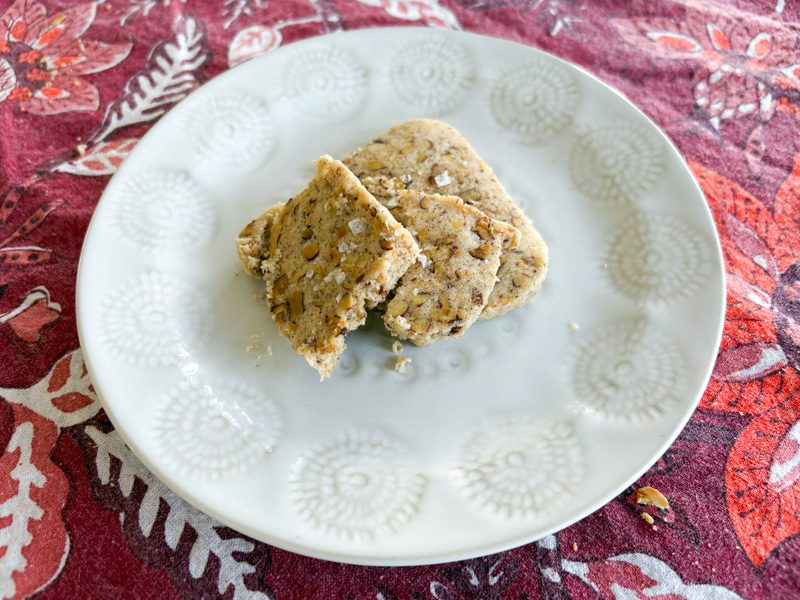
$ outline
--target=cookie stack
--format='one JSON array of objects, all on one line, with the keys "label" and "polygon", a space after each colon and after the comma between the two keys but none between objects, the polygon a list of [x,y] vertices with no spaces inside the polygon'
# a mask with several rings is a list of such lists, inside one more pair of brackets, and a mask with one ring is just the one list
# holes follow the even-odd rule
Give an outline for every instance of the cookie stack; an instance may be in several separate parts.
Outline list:
[{"label": "cookie stack", "polygon": [[435,120],[417,119],[398,124],[340,162],[326,155],[316,161],[317,174],[304,190],[284,204],[276,204],[247,225],[237,239],[238,256],[247,272],[266,281],[268,304],[279,331],[324,379],[330,375],[345,348],[344,336],[365,322],[367,309],[380,308],[387,329],[395,336],[420,346],[461,335],[478,319],[490,319],[529,302],[539,289],[547,271],[547,247],[529,219],[513,202],[490,169],[455,128]]}]

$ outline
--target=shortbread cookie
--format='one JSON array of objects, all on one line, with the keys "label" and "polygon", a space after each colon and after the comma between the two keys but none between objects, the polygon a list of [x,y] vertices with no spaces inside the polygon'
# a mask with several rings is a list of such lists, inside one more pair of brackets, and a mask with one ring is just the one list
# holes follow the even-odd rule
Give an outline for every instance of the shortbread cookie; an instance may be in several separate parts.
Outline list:
[{"label": "shortbread cookie", "polygon": [[392,334],[422,347],[440,339],[459,337],[479,318],[495,285],[504,240],[517,234],[514,227],[490,218],[477,209],[466,204],[458,197],[404,190],[397,193],[391,212],[415,237],[421,250],[418,261],[407,270],[394,290],[394,296],[388,304],[384,316],[385,325]]},{"label": "shortbread cookie", "polygon": [[498,316],[531,300],[540,287],[546,275],[548,254],[546,245],[525,214],[513,202],[488,166],[476,153],[461,134],[451,126],[436,120],[418,119],[405,122],[391,128],[372,142],[359,149],[343,161],[357,177],[384,176],[399,179],[408,189],[456,196],[495,219],[514,225],[521,232],[521,240],[517,247],[502,254],[497,283],[481,316],[484,319]]},{"label": "shortbread cookie", "polygon": [[268,209],[249,223],[240,233],[236,241],[238,256],[243,267],[248,274],[259,278],[263,277],[262,262],[267,258],[272,226],[275,218],[280,212],[284,204],[278,203]]},{"label": "shortbread cookie", "polygon": [[[361,179],[362,183],[373,196],[391,211],[399,205],[399,194],[404,191],[414,191],[406,189],[405,185],[401,179],[382,176],[376,177],[365,177]],[[502,236],[503,250],[512,250],[518,245],[521,239],[521,234],[517,228],[507,223],[493,219],[496,229]],[[442,194],[429,193],[428,195],[433,196]],[[489,216],[477,209],[481,215]],[[458,196],[452,196],[460,200]],[[472,206],[467,204],[468,209]],[[405,226],[402,220],[401,224]],[[426,192],[418,192],[424,194]]]},{"label": "shortbread cookie", "polygon": [[268,300],[273,318],[280,332],[320,375],[323,380],[331,374],[345,346],[344,335],[365,323],[366,309],[384,301],[396,282],[416,260],[419,249],[411,234],[373,197],[344,165],[328,156],[316,160],[317,174],[305,189],[285,204],[272,223],[267,256],[263,264]]}]

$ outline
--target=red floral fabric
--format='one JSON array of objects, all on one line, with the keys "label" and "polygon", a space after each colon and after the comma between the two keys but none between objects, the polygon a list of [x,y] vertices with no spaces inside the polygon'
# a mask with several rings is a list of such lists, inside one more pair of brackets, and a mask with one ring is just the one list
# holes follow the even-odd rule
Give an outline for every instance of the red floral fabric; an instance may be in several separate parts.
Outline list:
[{"label": "red floral fabric", "polygon": [[[317,0],[101,0],[85,3],[51,0],[0,2],[0,478],[0,597],[89,598],[425,599],[800,598],[800,147],[800,4],[787,0]],[[537,46],[578,63],[622,90],[664,128],[685,154],[706,195],[720,233],[728,274],[726,327],[712,379],[693,418],[672,447],[636,485],[581,522],[553,536],[499,555],[444,565],[388,569],[348,566],[301,557],[257,542],[219,524],[177,498],[133,457],[102,413],[83,364],[75,328],[75,276],[82,237],[107,180],[145,132],[165,111],[203,82],[231,66],[296,40],[339,30],[400,24],[424,25],[481,32]],[[651,484],[670,497],[671,509],[650,511],[655,527],[642,520],[634,489]]]}]

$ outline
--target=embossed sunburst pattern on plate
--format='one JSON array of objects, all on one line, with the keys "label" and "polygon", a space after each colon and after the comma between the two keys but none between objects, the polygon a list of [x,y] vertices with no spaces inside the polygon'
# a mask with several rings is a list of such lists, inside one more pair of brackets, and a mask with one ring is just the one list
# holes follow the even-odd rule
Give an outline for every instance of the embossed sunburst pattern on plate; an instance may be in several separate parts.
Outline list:
[{"label": "embossed sunburst pattern on plate", "polygon": [[440,115],[456,107],[459,102],[463,102],[469,90],[474,83],[474,67],[471,57],[464,46],[454,41],[437,36],[426,36],[411,41],[398,47],[390,63],[389,76],[395,92],[401,101],[431,115]]},{"label": "embossed sunburst pattern on plate", "polygon": [[175,365],[208,336],[211,323],[209,305],[203,294],[191,285],[161,272],[149,271],[134,276],[106,293],[99,316],[102,329],[102,339],[107,350],[121,359],[135,364],[151,366],[164,366]]},{"label": "embossed sunburst pattern on plate", "polygon": [[573,182],[580,191],[593,200],[606,205],[618,205],[631,203],[640,199],[652,188],[663,171],[662,147],[657,142],[653,133],[642,124],[625,121],[604,123],[590,127],[585,127],[579,131],[570,156],[570,166]]},{"label": "embossed sunburst pattern on plate", "polygon": [[682,359],[674,342],[656,329],[644,319],[635,319],[630,322],[591,332],[588,337],[580,342],[571,367],[572,383],[581,405],[587,413],[614,421],[636,423],[662,416],[678,398]]},{"label": "embossed sunburst pattern on plate", "polygon": [[552,422],[523,416],[516,420],[484,428],[467,442],[459,462],[452,472],[452,476],[468,499],[485,510],[507,518],[534,517],[552,510],[561,497],[577,492],[584,468],[582,447],[575,435],[574,427],[568,422]]},{"label": "embossed sunburst pattern on plate", "polygon": [[425,477],[406,464],[407,449],[381,432],[358,431],[342,435],[332,441],[319,445],[296,462],[291,475],[291,496],[296,511],[306,520],[315,526],[336,534],[356,539],[369,539],[376,535],[393,533],[411,519],[417,511],[425,482]]},{"label": "embossed sunburst pattern on plate", "polygon": [[113,194],[114,202],[113,208],[116,228],[124,238],[141,251],[152,254],[171,252],[189,251],[206,242],[212,231],[214,212],[206,191],[185,172],[163,169],[152,169],[125,180]]},{"label": "embossed sunburst pattern on plate", "polygon": [[165,455],[176,468],[194,477],[217,479],[233,476],[245,471],[258,461],[273,452],[283,427],[281,418],[273,401],[262,392],[241,382],[224,380],[204,380],[196,376],[184,380],[172,388],[159,399],[154,424],[154,433]]},{"label": "embossed sunburst pattern on plate", "polygon": [[536,144],[550,140],[558,133],[562,131],[573,121],[578,103],[579,97],[574,75],[561,66],[548,61],[538,61],[506,69],[494,82],[491,89],[491,111],[495,121],[515,139],[528,144]]}]

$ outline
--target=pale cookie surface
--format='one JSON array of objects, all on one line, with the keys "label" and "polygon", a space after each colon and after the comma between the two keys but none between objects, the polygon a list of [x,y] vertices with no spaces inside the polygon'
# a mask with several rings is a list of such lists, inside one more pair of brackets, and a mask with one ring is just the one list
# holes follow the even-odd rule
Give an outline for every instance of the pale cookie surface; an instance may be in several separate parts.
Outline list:
[{"label": "pale cookie surface", "polygon": [[513,226],[490,218],[477,209],[466,204],[458,197],[403,190],[395,192],[390,188],[392,181],[385,178],[365,178],[362,183],[377,197],[388,198],[386,205],[401,224],[411,232],[420,246],[421,255],[400,280],[394,291],[393,299],[388,303],[384,317],[385,326],[394,335],[421,347],[442,339],[459,337],[479,318],[495,285],[503,247],[512,244],[520,236]]},{"label": "pale cookie surface", "polygon": [[316,161],[317,174],[305,189],[287,202],[273,222],[267,258],[264,263],[264,276],[271,313],[280,332],[320,375],[322,380],[330,375],[345,347],[344,335],[365,323],[366,309],[382,302],[399,279],[416,259],[419,249],[410,233],[373,197],[344,165],[328,156],[324,156]]},{"label": "pale cookie surface", "polygon": [[372,176],[384,176],[399,179],[407,189],[457,196],[491,217],[515,226],[521,232],[521,240],[517,247],[502,254],[497,283],[481,316],[484,319],[498,316],[531,300],[540,287],[546,275],[548,254],[546,245],[526,215],[513,202],[489,167],[476,153],[461,134],[451,126],[436,120],[418,119],[405,122],[393,127],[342,161],[361,179]]},{"label": "pale cookie surface", "polygon": [[263,276],[262,264],[268,254],[272,224],[284,205],[283,203],[278,203],[268,209],[243,228],[236,240],[237,252],[242,266],[248,274],[259,278]]}]

